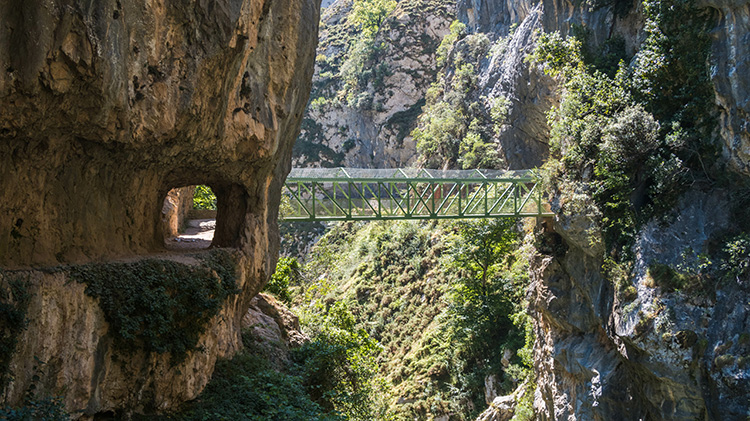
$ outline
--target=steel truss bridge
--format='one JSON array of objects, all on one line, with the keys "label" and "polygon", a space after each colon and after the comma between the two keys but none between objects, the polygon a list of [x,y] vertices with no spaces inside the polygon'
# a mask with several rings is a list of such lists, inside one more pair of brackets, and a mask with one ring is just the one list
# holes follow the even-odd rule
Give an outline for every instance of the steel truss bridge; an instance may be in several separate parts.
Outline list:
[{"label": "steel truss bridge", "polygon": [[552,215],[547,204],[543,200],[542,190],[538,178],[532,170],[509,171],[489,170],[436,170],[407,168],[397,169],[309,168],[294,168],[285,181],[280,219],[290,221],[392,220],[401,219],[454,219],[510,217],[543,217]]}]

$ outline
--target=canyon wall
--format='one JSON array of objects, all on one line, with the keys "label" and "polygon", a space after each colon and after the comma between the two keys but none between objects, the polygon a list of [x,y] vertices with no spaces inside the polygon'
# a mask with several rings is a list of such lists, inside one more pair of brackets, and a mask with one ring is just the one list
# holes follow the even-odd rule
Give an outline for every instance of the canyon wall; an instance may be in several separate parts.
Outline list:
[{"label": "canyon wall", "polygon": [[[25,326],[9,366],[14,377],[3,395],[7,404],[17,405],[33,382],[38,393],[64,394],[66,410],[85,416],[122,410],[164,410],[197,395],[209,379],[217,357],[229,355],[240,345],[239,328],[242,315],[275,266],[278,247],[277,216],[281,185],[289,170],[292,145],[298,132],[311,85],[320,7],[316,0],[227,0],[200,2],[54,0],[3,3],[0,7],[0,197],[0,264],[5,288],[12,279],[21,279],[28,295]],[[169,189],[199,184],[210,185],[218,198],[217,228],[212,246],[229,249],[237,270],[236,285],[239,290],[210,321],[198,341],[204,352],[193,352],[180,364],[172,365],[168,355],[138,351],[124,359],[112,349],[112,328],[84,285],[70,280],[77,264],[138,261],[150,256],[170,259],[188,267],[198,267],[200,258],[164,255],[162,208]]]},{"label": "canyon wall", "polygon": [[[539,254],[533,262],[532,284],[528,297],[536,335],[534,354],[536,382],[534,409],[539,419],[746,419],[749,406],[746,397],[750,389],[748,280],[739,278],[717,284],[701,294],[657,285],[648,269],[653,264],[665,265],[688,273],[697,272],[723,232],[737,232],[740,221],[733,219],[733,193],[711,182],[690,186],[664,220],[646,222],[636,235],[632,271],[618,280],[605,267],[606,254],[601,229],[601,214],[592,203],[584,201],[573,211],[563,205],[573,198],[550,197],[557,216],[547,226],[564,246],[565,253]],[[341,0],[332,4],[325,14],[314,79],[314,92],[294,154],[295,165],[330,166],[344,165],[369,167],[411,165],[417,161],[416,143],[410,134],[424,108],[428,88],[441,71],[450,83],[458,69],[450,67],[435,70],[437,45],[454,17],[466,25],[468,35],[484,35],[490,47],[473,62],[477,85],[464,96],[479,104],[473,115],[490,115],[491,99],[503,97],[508,101],[507,117],[490,137],[506,168],[528,168],[542,165],[549,155],[547,112],[559,104],[561,85],[538,65],[528,61],[539,33],[560,31],[564,37],[582,29],[594,49],[616,37],[622,40],[626,57],[634,57],[646,36],[643,4],[639,1],[495,0],[458,0],[456,8],[437,9],[431,4],[402,0],[381,27],[377,37],[385,49],[369,62],[369,71],[385,65],[382,81],[374,77],[353,98],[347,98],[339,70],[346,58],[352,32],[346,21],[352,2]],[[713,176],[745,181],[748,174],[748,104],[750,9],[746,2],[699,0],[694,5],[710,17],[711,48],[708,68],[718,123],[714,134],[722,159]],[[468,41],[460,36],[449,54],[466,53]],[[507,417],[508,411],[486,417]],[[411,19],[406,27],[400,23],[407,17]]]},{"label": "canyon wall", "polygon": [[454,2],[411,0],[402,0],[384,19],[374,39],[375,49],[364,55],[365,62],[360,74],[354,75],[360,79],[358,89],[346,89],[347,81],[344,68],[351,65],[351,57],[355,55],[356,27],[348,21],[352,4],[351,0],[338,0],[324,11],[310,105],[305,114],[300,135],[295,145],[293,159],[294,166],[346,166],[362,168],[398,168],[416,163],[416,143],[410,134],[424,105],[425,94],[437,73],[435,52],[454,18]]},{"label": "canyon wall", "polygon": [[[745,419],[750,409],[746,396],[750,393],[750,366],[747,359],[750,344],[747,278],[738,278],[704,287],[710,292],[670,289],[655,282],[648,268],[655,263],[695,274],[723,232],[737,231],[738,222],[732,220],[732,199],[724,187],[696,186],[683,196],[664,222],[651,221],[640,228],[633,249],[633,270],[622,286],[606,269],[599,213],[584,202],[573,212],[563,204],[572,198],[551,197],[554,211],[558,213],[551,225],[564,244],[567,252],[541,255],[533,262],[532,285],[529,296],[536,337],[534,359],[537,387],[533,405],[538,419]],[[621,36],[631,57],[644,37],[642,3],[616,2],[591,4],[556,0],[522,1],[466,0],[459,2],[458,16],[472,31],[512,36],[505,51],[480,76],[482,83],[513,99],[511,116],[515,111],[534,119],[531,130],[515,123],[508,128],[510,135],[544,143],[547,129],[542,115],[559,100],[556,81],[544,77],[536,65],[523,59],[535,46],[535,31],[571,33],[573,25],[584,25],[595,46],[615,34]],[[696,4],[712,16],[710,68],[718,121],[717,139],[728,167],[724,177],[748,175],[747,143],[748,53],[748,5],[740,2],[707,2]],[[626,12],[616,14],[615,7],[625,5]]]}]

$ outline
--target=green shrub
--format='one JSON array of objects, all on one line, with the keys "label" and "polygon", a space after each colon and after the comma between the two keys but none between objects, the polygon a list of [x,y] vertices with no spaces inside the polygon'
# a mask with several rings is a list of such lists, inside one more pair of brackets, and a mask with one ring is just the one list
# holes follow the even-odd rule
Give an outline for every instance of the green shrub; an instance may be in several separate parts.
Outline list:
[{"label": "green shrub", "polygon": [[501,96],[492,99],[491,103],[490,114],[492,121],[495,134],[499,134],[503,126],[509,124],[509,111],[511,103],[505,96]]},{"label": "green shrub", "polygon": [[0,419],[10,421],[35,421],[39,420],[50,421],[66,421],[70,419],[69,415],[65,410],[64,404],[61,397],[52,397],[54,398],[33,399],[29,398],[25,401],[23,406],[15,408],[7,407],[0,407]]},{"label": "green shrub", "polygon": [[166,418],[171,419],[176,418],[186,420],[239,420],[280,421],[338,420],[344,419],[334,414],[326,414],[319,405],[312,401],[306,392],[300,376],[274,370],[264,358],[242,351],[230,360],[222,360],[218,362],[210,383],[196,400],[187,404],[183,411]]},{"label": "green shrub", "polygon": [[[443,90],[442,84],[434,84],[428,92],[426,106],[419,120],[418,126],[413,130],[412,135],[417,142],[417,148],[423,165],[430,168],[452,167],[456,165],[461,154],[461,144],[463,143],[464,153],[473,152],[474,156],[467,158],[471,163],[476,164],[485,160],[495,164],[497,160],[497,154],[492,146],[482,141],[478,131],[478,127],[473,127],[473,133],[469,133],[471,129],[469,117],[473,114],[472,105],[468,97],[469,93],[476,87],[477,79],[474,65],[470,63],[464,63],[457,67],[452,79],[443,83],[452,88]],[[485,152],[495,152],[494,156],[484,157]]]},{"label": "green shrub", "polygon": [[704,165],[710,165],[717,159],[718,147],[713,140],[712,133],[716,125],[713,88],[708,67],[711,39],[708,32],[713,24],[710,14],[704,9],[697,9],[694,0],[645,0],[643,4],[645,21],[644,30],[646,36],[635,58],[631,77],[634,97],[661,122],[663,136],[676,124],[686,131],[689,139],[678,152],[680,157],[692,168],[704,171]]},{"label": "green shrub", "polygon": [[195,350],[199,338],[209,320],[216,315],[227,297],[238,292],[235,285],[235,262],[228,251],[217,249],[198,257],[203,260],[200,265],[192,266],[167,260],[149,259],[128,263],[93,263],[69,268],[71,279],[86,284],[86,294],[98,300],[114,338],[114,343],[119,349],[127,352],[142,349],[148,352],[171,353],[173,363],[180,363],[189,352]]},{"label": "green shrub", "polygon": [[[375,354],[381,368],[375,375],[375,413],[399,419],[423,419],[448,415],[458,420],[473,419],[472,414],[483,407],[483,387],[486,373],[497,374],[503,390],[510,391],[515,382],[528,377],[530,352],[533,337],[528,319],[523,312],[523,290],[527,282],[525,258],[507,256],[491,268],[489,275],[495,287],[505,282],[503,292],[490,288],[485,297],[476,297],[465,304],[466,314],[480,314],[483,318],[479,324],[492,334],[486,337],[468,332],[457,333],[458,327],[450,321],[456,313],[448,309],[453,303],[451,295],[458,276],[466,277],[475,272],[455,267],[454,243],[460,243],[458,227],[451,222],[390,222],[337,224],[320,240],[311,253],[311,259],[305,266],[301,293],[295,297],[296,309],[306,330],[315,338],[316,326],[322,325],[321,318],[338,301],[344,300],[355,319],[355,329],[361,329],[382,345]],[[504,342],[515,354],[508,370],[500,369],[502,352],[484,343],[503,336],[515,338]],[[318,348],[321,353],[336,355],[336,348],[329,344]],[[514,246],[491,246],[499,255],[514,248]],[[466,227],[467,237],[480,237],[472,234],[485,229]],[[490,350],[481,359],[473,353],[478,349]],[[474,303],[492,303],[492,308],[482,309]],[[465,250],[487,249],[478,245]],[[502,308],[511,310],[509,314],[502,315]],[[492,317],[502,322],[493,326]],[[496,363],[491,370],[487,361]],[[395,397],[402,398],[402,403],[396,403]],[[465,317],[468,326],[473,318]]]},{"label": "green shrub", "polygon": [[[459,387],[467,392],[478,408],[483,407],[484,378],[492,373],[500,379],[505,392],[512,392],[516,382],[526,377],[529,369],[517,353],[526,345],[531,346],[533,336],[528,337],[530,322],[521,304],[527,283],[526,275],[521,271],[515,272],[510,270],[514,250],[519,246],[519,236],[513,220],[504,219],[456,222],[456,236],[450,241],[451,261],[449,268],[455,273],[449,298],[449,316],[446,326],[453,353],[453,360],[462,374],[458,379]],[[505,350],[512,350],[515,356],[513,369],[505,369],[501,360]],[[521,378],[510,378],[511,373]]]},{"label": "green shrub", "polygon": [[384,44],[376,42],[376,36],[381,26],[389,13],[395,9],[397,2],[393,0],[353,0],[352,9],[347,18],[347,23],[352,26],[358,28],[358,36],[351,41],[340,69],[340,73],[344,86],[339,95],[346,98],[349,106],[364,110],[370,109],[373,104],[371,94],[366,92],[367,84],[372,80],[375,87],[380,86],[384,78],[391,73],[386,63],[373,64],[375,58],[384,48]]},{"label": "green shrub", "polygon": [[210,210],[216,210],[217,202],[216,197],[211,188],[205,185],[197,185],[195,188],[193,200],[193,209]]},{"label": "green shrub", "polygon": [[503,162],[497,151],[497,146],[493,143],[484,141],[479,133],[470,131],[461,142],[459,148],[459,156],[458,163],[462,169],[485,168],[498,168]]},{"label": "green shrub", "polygon": [[291,303],[290,285],[295,285],[299,282],[300,272],[301,268],[296,258],[290,257],[281,257],[278,262],[274,273],[268,283],[263,290],[273,294],[287,304]]},{"label": "green shrub", "polygon": [[466,25],[456,20],[451,23],[448,34],[442,40],[436,52],[436,63],[438,68],[444,67],[447,63],[448,54],[458,40],[466,35]]},{"label": "green shrub", "polygon": [[739,282],[746,282],[746,278],[750,275],[750,235],[743,233],[729,240],[724,247],[723,251],[726,256],[720,268],[725,272],[727,278]]},{"label": "green shrub", "polygon": [[708,285],[699,273],[683,272],[678,271],[666,264],[652,263],[648,269],[648,273],[655,283],[662,288],[665,292],[684,291],[688,293],[700,293],[707,292]]},{"label": "green shrub", "polygon": [[[644,1],[646,37],[630,69],[625,66],[622,40],[612,38],[595,49],[588,45],[588,31],[580,26],[573,26],[572,35],[565,39],[558,33],[540,35],[530,59],[545,64],[548,73],[562,78],[564,87],[561,105],[550,112],[552,158],[547,167],[558,172],[556,184],[560,186],[570,183],[590,183],[590,194],[603,214],[602,223],[607,249],[618,260],[629,259],[635,233],[641,223],[670,211],[685,188],[688,171],[694,179],[709,170],[718,156],[710,133],[715,124],[712,92],[708,77],[707,61],[708,53],[707,16],[696,9],[692,0]],[[615,60],[620,61],[615,72]]]},{"label": "green shrub", "polygon": [[379,344],[362,329],[356,329],[354,317],[345,302],[339,301],[318,316],[313,340],[294,351],[295,360],[302,364],[304,383],[310,395],[326,412],[340,414],[347,419],[367,421],[374,419],[377,411],[375,407],[377,387],[374,377],[378,369],[376,357],[380,350]]}]

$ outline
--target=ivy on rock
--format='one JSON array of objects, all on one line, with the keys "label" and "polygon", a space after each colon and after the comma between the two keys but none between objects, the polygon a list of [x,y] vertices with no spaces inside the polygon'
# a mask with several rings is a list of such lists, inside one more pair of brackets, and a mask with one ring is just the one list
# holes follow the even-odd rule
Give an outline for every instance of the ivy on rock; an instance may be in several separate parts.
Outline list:
[{"label": "ivy on rock", "polygon": [[204,255],[197,255],[200,265],[189,265],[161,259],[148,259],[127,263],[93,263],[70,268],[70,275],[73,280],[86,284],[86,294],[98,300],[113,334],[115,346],[122,351],[131,352],[141,349],[147,352],[170,353],[174,364],[182,362],[189,352],[197,349],[197,343],[209,320],[218,314],[226,298],[238,292],[235,283],[235,264],[230,251],[215,249]]}]

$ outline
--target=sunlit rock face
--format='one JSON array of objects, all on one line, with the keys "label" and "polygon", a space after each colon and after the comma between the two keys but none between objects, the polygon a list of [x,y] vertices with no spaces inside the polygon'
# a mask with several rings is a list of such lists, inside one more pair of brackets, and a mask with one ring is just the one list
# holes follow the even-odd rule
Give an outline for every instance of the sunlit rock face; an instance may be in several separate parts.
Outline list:
[{"label": "sunlit rock face", "polygon": [[713,81],[719,113],[720,124],[719,125],[720,135],[724,142],[724,154],[734,169],[748,175],[750,174],[750,77],[750,6],[747,2],[727,0],[706,0],[697,2],[713,11],[716,18],[712,56],[711,76]]},{"label": "sunlit rock face", "polygon": [[384,20],[375,38],[379,50],[362,72],[380,72],[382,77],[370,77],[353,98],[341,98],[345,82],[338,74],[348,57],[349,43],[359,36],[353,26],[347,23],[352,4],[352,0],[336,0],[323,13],[319,47],[310,105],[307,109],[293,157],[294,166],[343,166],[373,168],[396,168],[415,164],[417,159],[416,141],[410,135],[425,104],[425,95],[438,71],[434,54],[442,39],[449,31],[449,25],[455,17],[455,1],[421,0],[401,0],[396,7]]},{"label": "sunlit rock face", "polygon": [[[240,346],[240,318],[273,269],[278,251],[277,214],[281,185],[290,168],[291,150],[309,93],[317,39],[319,8],[318,0],[120,1],[47,0],[0,3],[0,267],[24,274],[31,297],[25,328],[10,367],[17,376],[6,394],[9,404],[18,404],[32,381],[42,391],[65,395],[66,409],[84,416],[130,410],[162,411],[197,395],[209,379],[217,357],[230,355]],[[164,250],[163,202],[169,189],[198,184],[210,185],[219,199],[214,246],[234,249],[240,293],[227,300],[219,315],[212,319],[198,343],[206,351],[194,353],[176,367],[170,364],[168,355],[133,354],[124,361],[113,353],[110,330],[96,301],[84,293],[84,286],[70,281],[65,272],[29,269],[125,258],[132,260]],[[35,359],[46,362],[40,380],[33,380]],[[188,257],[180,263],[194,264]]]},{"label": "sunlit rock face", "polygon": [[[700,264],[700,254],[706,254],[714,235],[733,226],[726,192],[706,190],[687,194],[674,209],[668,223],[654,222],[644,225],[635,242],[633,276],[626,280],[630,296],[625,301],[603,269],[605,255],[595,214],[562,214],[549,222],[566,246],[564,256],[539,256],[532,264],[532,284],[529,297],[536,337],[534,356],[537,388],[533,405],[538,419],[745,419],[750,409],[746,397],[750,391],[748,364],[750,310],[746,278],[722,286],[715,296],[697,296],[681,292],[665,292],[648,276],[648,265],[655,261],[675,267]],[[509,166],[518,168],[543,162],[548,131],[545,113],[559,101],[556,82],[523,59],[535,46],[534,31],[570,33],[574,23],[588,28],[590,39],[596,46],[614,34],[623,37],[628,55],[634,54],[643,38],[643,19],[641,2],[609,2],[629,8],[616,17],[611,7],[592,9],[583,3],[560,0],[531,1],[463,0],[458,3],[457,17],[473,32],[490,34],[490,38],[509,35],[507,46],[489,56],[478,76],[484,96],[506,96],[511,102],[510,123],[499,136],[501,149]],[[750,10],[746,1],[701,1],[697,4],[715,18],[709,68],[719,117],[716,134],[730,170],[749,175],[748,105]]]},{"label": "sunlit rock face", "polygon": [[221,197],[239,199],[224,209],[231,218],[221,218],[229,226],[217,240],[217,245],[250,247],[252,226],[274,224],[280,182],[289,168],[288,157],[309,92],[318,16],[316,1],[223,1],[215,2],[40,2],[6,3],[0,6],[0,101],[0,216],[0,263],[8,265],[51,264],[146,252],[161,245],[160,215],[163,198],[172,187],[210,183]]}]

